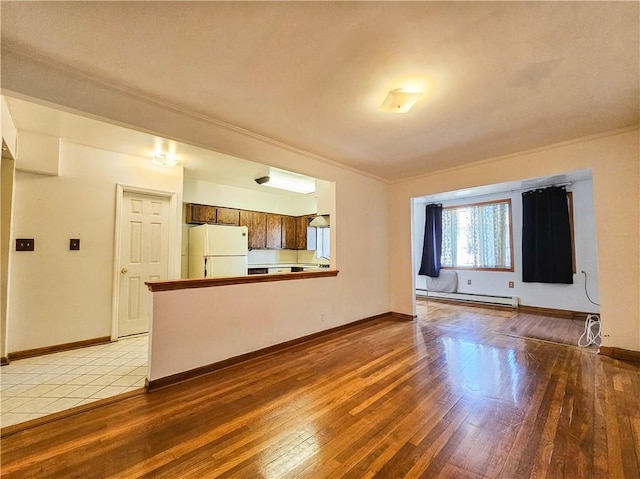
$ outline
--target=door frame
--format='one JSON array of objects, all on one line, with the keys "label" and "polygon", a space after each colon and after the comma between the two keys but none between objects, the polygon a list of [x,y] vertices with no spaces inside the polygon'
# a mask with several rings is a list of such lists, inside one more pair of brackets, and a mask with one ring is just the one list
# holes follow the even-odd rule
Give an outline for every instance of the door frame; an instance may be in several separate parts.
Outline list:
[{"label": "door frame", "polygon": [[[180,231],[178,227],[179,209],[177,192],[166,191],[123,184],[117,183],[116,188],[116,200],[114,246],[112,301],[112,316],[111,341],[118,341],[118,317],[119,295],[121,242],[122,238],[121,224],[124,193],[129,193],[151,195],[169,199],[169,226],[168,241],[168,279],[178,278],[180,274]],[[152,314],[149,320],[150,329],[152,324]]]}]

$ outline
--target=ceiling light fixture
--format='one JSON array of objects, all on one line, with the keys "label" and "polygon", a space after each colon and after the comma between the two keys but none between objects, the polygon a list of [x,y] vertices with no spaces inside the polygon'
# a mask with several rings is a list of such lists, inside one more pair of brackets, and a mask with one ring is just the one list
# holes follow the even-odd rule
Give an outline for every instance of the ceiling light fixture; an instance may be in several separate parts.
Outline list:
[{"label": "ceiling light fixture", "polygon": [[404,89],[396,89],[390,91],[380,107],[381,111],[397,113],[406,113],[411,109],[422,96],[425,92],[413,91],[408,91]]},{"label": "ceiling light fixture", "polygon": [[157,154],[152,157],[152,163],[160,166],[167,167],[174,167],[178,165],[179,161],[175,156],[171,155],[171,156],[164,154]]},{"label": "ceiling light fixture", "polygon": [[282,170],[271,168],[267,176],[260,177],[255,179],[255,182],[261,185],[285,190],[304,194],[308,194],[315,191],[315,179],[307,176],[297,174]]}]

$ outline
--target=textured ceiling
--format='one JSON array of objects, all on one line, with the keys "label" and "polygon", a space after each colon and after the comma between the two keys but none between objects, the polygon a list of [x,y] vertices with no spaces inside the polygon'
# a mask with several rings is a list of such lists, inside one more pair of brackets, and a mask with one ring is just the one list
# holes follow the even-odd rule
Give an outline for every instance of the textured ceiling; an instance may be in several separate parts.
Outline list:
[{"label": "textured ceiling", "polygon": [[[448,167],[637,124],[639,115],[639,3],[633,2],[95,2],[1,2],[2,48],[27,54],[144,96],[269,138],[389,180],[397,180]],[[429,90],[411,112],[403,115],[380,112],[378,108],[389,90],[404,86],[406,82],[420,83]]]}]

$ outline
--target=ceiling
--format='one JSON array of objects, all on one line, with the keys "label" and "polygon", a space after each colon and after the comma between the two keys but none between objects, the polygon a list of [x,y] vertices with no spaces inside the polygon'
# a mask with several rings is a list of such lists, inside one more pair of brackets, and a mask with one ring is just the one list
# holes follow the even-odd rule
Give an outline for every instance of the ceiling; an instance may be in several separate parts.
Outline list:
[{"label": "ceiling", "polygon": [[[265,187],[257,184],[254,179],[267,175],[270,171],[268,166],[186,144],[167,140],[157,136],[89,118],[20,99],[7,97],[6,100],[16,127],[20,130],[33,131],[61,138],[75,143],[134,156],[152,159],[154,155],[170,151],[180,163],[183,168],[185,177],[265,192]],[[292,197],[301,197],[301,193],[269,188],[269,193]]]},{"label": "ceiling", "polygon": [[[236,127],[390,181],[402,179],[445,168],[637,124],[639,113],[639,2],[7,2],[1,2],[2,49],[21,52],[82,74],[85,79],[126,88],[131,94]],[[390,89],[405,87],[409,83],[420,84],[427,92],[408,114],[384,113],[378,109]]]}]

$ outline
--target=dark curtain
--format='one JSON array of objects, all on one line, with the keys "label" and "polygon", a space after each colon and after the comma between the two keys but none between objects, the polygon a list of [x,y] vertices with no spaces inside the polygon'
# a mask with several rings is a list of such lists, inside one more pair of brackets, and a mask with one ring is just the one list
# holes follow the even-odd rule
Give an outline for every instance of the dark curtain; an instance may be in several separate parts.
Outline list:
[{"label": "dark curtain", "polygon": [[549,187],[547,188],[522,193],[523,205],[522,253],[523,269],[523,282],[560,283],[573,284],[572,261],[572,246],[567,197],[565,187]]},{"label": "dark curtain", "polygon": [[439,276],[441,262],[442,240],[442,204],[430,204],[426,206],[426,216],[422,260],[419,274],[434,277]]}]

